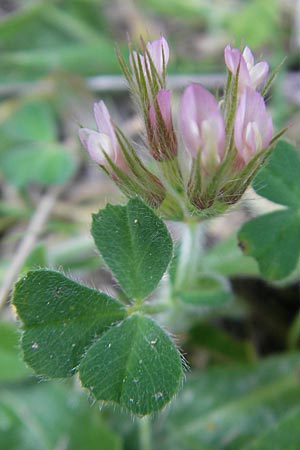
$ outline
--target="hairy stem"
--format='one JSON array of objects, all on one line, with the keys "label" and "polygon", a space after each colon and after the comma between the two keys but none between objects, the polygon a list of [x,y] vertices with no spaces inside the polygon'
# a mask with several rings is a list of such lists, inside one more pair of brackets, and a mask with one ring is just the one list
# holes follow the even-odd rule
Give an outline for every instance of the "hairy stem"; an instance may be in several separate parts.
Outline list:
[{"label": "hairy stem", "polygon": [[146,416],[138,420],[139,438],[139,446],[140,450],[152,450],[151,427],[151,420],[149,416]]},{"label": "hairy stem", "polygon": [[200,266],[201,268],[204,240],[204,223],[194,222],[189,222],[183,223],[183,227],[176,274],[175,290],[179,289],[180,287],[193,281],[199,272]]}]

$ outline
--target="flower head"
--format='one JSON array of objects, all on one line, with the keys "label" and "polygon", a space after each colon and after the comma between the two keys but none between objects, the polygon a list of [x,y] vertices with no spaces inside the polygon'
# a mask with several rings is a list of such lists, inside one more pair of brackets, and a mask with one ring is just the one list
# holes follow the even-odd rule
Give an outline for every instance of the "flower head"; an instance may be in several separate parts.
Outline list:
[{"label": "flower head", "polygon": [[234,124],[234,140],[236,148],[238,152],[237,163],[238,166],[243,166],[248,163],[251,158],[256,154],[267,147],[272,139],[273,129],[272,119],[267,112],[263,97],[257,92],[247,86],[241,96],[236,113]]},{"label": "flower head", "polygon": [[[228,46],[224,49],[225,61],[229,72],[223,99],[219,101],[212,94],[199,84],[192,83],[184,90],[179,111],[179,130],[183,141],[187,165],[178,150],[178,138],[173,124],[171,108],[171,91],[166,86],[166,68],[169,58],[169,45],[162,35],[160,38],[146,44],[142,41],[140,53],[130,48],[130,62],[132,71],[119,50],[117,54],[121,67],[142,114],[147,136],[146,146],[148,153],[141,154],[139,150],[118,127],[113,125],[108,111],[103,102],[95,105],[95,115],[98,131],[82,128],[79,132],[80,139],[92,157],[128,197],[139,196],[152,206],[159,209],[159,213],[170,220],[182,220],[188,215],[199,216],[200,220],[218,215],[240,199],[261,166],[267,159],[274,143],[280,134],[272,138],[273,130],[272,120],[267,112],[263,96],[258,91],[259,85],[265,81],[269,68],[266,62],[255,63],[251,50],[246,46],[242,53],[239,49]],[[267,92],[276,74],[275,70],[261,92]]]},{"label": "flower head", "polygon": [[224,51],[225,62],[229,71],[235,76],[239,75],[239,90],[240,92],[247,86],[251,87],[255,89],[262,83],[263,83],[267,76],[269,70],[269,66],[267,62],[263,61],[256,64],[254,62],[254,57],[249,47],[247,45],[242,54],[239,49],[235,48],[231,49],[230,45],[227,45]]},{"label": "flower head", "polygon": [[220,162],[224,154],[225,136],[225,130],[224,123],[218,103],[214,96],[200,85],[192,82],[185,90],[181,101],[179,123],[180,129],[184,144],[186,149],[195,160],[199,151],[201,154],[201,160],[206,171],[214,170]]}]

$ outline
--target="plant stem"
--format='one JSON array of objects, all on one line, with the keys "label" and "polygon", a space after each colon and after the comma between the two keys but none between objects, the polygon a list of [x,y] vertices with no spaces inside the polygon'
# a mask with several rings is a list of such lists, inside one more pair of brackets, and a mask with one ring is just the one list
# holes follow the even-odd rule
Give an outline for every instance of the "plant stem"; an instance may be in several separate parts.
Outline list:
[{"label": "plant stem", "polygon": [[140,450],[150,450],[152,449],[151,428],[151,421],[150,416],[145,416],[145,417],[138,419],[139,437],[139,441],[140,445],[139,446]]},{"label": "plant stem", "polygon": [[184,223],[183,226],[178,263],[176,273],[175,289],[177,290],[182,286],[193,281],[199,272],[202,262],[204,239],[204,234],[203,223],[189,221]]}]

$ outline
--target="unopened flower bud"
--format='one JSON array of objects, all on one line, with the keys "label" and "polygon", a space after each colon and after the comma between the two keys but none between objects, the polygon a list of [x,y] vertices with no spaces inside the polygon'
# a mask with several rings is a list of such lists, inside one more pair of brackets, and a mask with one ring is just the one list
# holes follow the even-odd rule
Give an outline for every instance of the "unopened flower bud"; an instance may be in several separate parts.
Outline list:
[{"label": "unopened flower bud", "polygon": [[238,153],[236,161],[237,168],[240,168],[247,164],[253,156],[268,146],[272,138],[273,130],[272,120],[267,112],[263,97],[253,89],[246,87],[241,97],[236,112],[234,124],[234,140]]}]

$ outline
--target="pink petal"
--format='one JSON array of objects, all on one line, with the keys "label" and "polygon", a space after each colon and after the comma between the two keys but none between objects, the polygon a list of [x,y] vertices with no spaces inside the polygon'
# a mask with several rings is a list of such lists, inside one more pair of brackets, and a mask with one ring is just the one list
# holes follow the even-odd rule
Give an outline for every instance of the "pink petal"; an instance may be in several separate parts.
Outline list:
[{"label": "pink petal", "polygon": [[262,148],[261,141],[262,143],[261,138],[259,143],[258,145],[255,129],[255,124],[256,126],[255,122],[250,122],[246,125],[245,134],[245,142],[247,147],[249,147],[250,153],[250,154],[254,154],[258,148]]},{"label": "pink petal", "polygon": [[266,110],[264,99],[258,92],[247,86],[241,96],[239,104],[236,113],[234,124],[234,137],[235,145],[238,151],[239,156],[243,158],[246,164],[254,154],[267,147],[272,139],[273,131],[273,127],[272,120]]},{"label": "pink petal", "polygon": [[104,150],[117,165],[117,156],[114,151],[110,137],[106,134],[97,132],[86,128],[82,128],[78,130],[78,134],[83,146],[85,147],[89,154],[92,160],[107,167],[107,161],[103,153]]},{"label": "pink petal", "polygon": [[[219,107],[218,102],[212,94],[200,85],[193,83],[186,88],[183,94],[180,109],[179,125],[185,147],[192,157],[196,157],[197,153],[201,147],[206,148],[216,147],[219,157],[222,157],[224,152],[225,134],[224,122]],[[214,128],[214,140],[210,138],[210,142],[203,141],[202,124],[205,121],[205,130]]]},{"label": "pink petal", "polygon": [[247,65],[247,68],[250,69],[254,64],[254,57],[251,50],[248,46],[246,46],[242,54],[245,61]]},{"label": "pink petal", "polygon": [[[156,97],[158,105],[164,122],[166,127],[169,129],[172,127],[171,104],[171,90],[161,89],[158,93]],[[156,119],[155,108],[152,104],[149,110],[149,116],[151,124],[154,129],[156,126]]]},{"label": "pink petal", "polygon": [[103,133],[109,136],[115,153],[117,153],[119,148],[118,142],[116,137],[115,132],[109,112],[104,102],[100,101],[99,103],[95,103],[94,106],[94,113],[97,126],[98,129],[100,133]]},{"label": "pink petal", "polygon": [[250,84],[250,78],[249,73],[246,62],[242,54],[237,48],[231,49],[230,45],[225,46],[224,54],[225,62],[228,69],[236,77],[239,67],[239,86],[243,87]]},{"label": "pink petal", "polygon": [[250,71],[250,75],[251,83],[252,87],[256,88],[258,86],[265,80],[268,74],[269,68],[269,66],[267,62],[260,62],[253,66],[253,67]]},{"label": "pink petal", "polygon": [[247,100],[246,94],[242,94],[236,111],[234,125],[234,137],[235,145],[238,151],[238,152],[242,153],[244,147],[243,136],[245,120],[246,110],[246,98]]},{"label": "pink petal", "polygon": [[162,35],[159,39],[147,43],[147,49],[152,59],[158,73],[161,75],[163,71],[163,62],[167,65],[169,58],[169,48],[168,44],[166,40]]},{"label": "pink petal", "polygon": [[231,49],[230,45],[227,45],[224,51],[224,55],[226,64],[229,70],[236,76],[239,64],[240,64],[239,75],[239,93],[241,94],[243,90],[247,85],[255,89],[260,84],[264,81],[268,73],[269,68],[268,64],[264,61],[254,65],[254,57],[249,47],[245,47],[245,48],[242,54],[238,49]]},{"label": "pink petal", "polygon": [[237,49],[231,49],[231,47],[229,44],[225,47],[224,52],[224,57],[226,65],[229,71],[236,75],[237,70],[241,57],[241,52]]},{"label": "pink petal", "polygon": [[190,153],[192,157],[196,157],[201,144],[201,140],[199,126],[197,116],[197,104],[194,89],[194,85],[190,84],[185,90],[183,94],[180,106],[179,115],[179,124],[180,130],[182,137],[186,150]]},{"label": "pink petal", "polygon": [[97,133],[97,132],[93,130],[86,128],[81,128],[78,130],[78,134],[82,144],[85,149],[87,149],[88,141],[89,136],[94,133],[98,134]]}]

